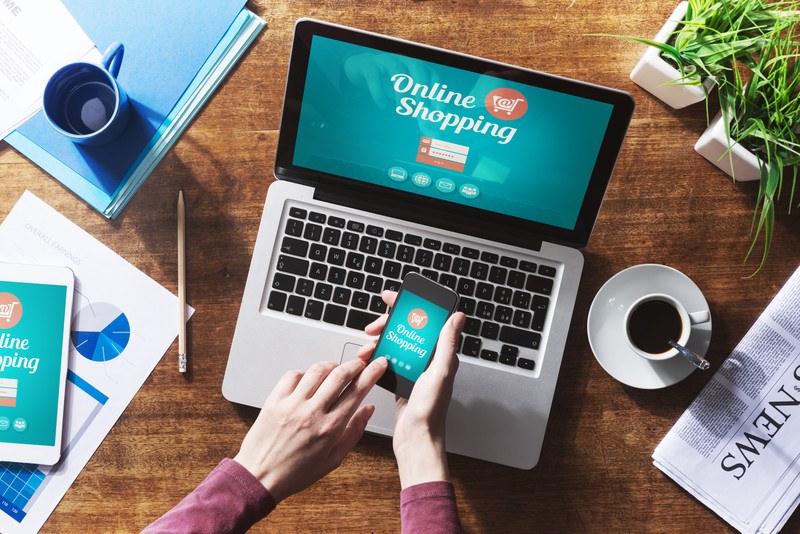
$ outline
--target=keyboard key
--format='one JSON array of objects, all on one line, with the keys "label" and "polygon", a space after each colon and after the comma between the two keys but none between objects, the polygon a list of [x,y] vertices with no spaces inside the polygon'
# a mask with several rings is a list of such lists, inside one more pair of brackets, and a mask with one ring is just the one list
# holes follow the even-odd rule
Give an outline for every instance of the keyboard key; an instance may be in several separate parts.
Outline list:
[{"label": "keyboard key", "polygon": [[430,269],[422,269],[421,272],[422,276],[423,276],[435,282],[439,281],[438,280],[438,272]]},{"label": "keyboard key", "polygon": [[329,323],[340,325],[344,325],[347,312],[347,308],[340,306],[332,304],[326,304],[324,313],[322,321]]},{"label": "keyboard key", "polygon": [[429,267],[432,265],[434,253],[432,251],[421,248],[416,250],[416,254],[414,259],[414,263],[423,267]]},{"label": "keyboard key", "polygon": [[401,278],[401,266],[398,262],[387,261],[384,265],[383,272],[383,276],[389,278]]},{"label": "keyboard key", "polygon": [[378,255],[384,258],[390,259],[394,257],[397,245],[389,241],[382,240],[378,248]]},{"label": "keyboard key", "polygon": [[525,329],[529,328],[531,322],[532,314],[529,312],[521,310],[516,310],[513,317],[512,324],[517,327]]},{"label": "keyboard key", "polygon": [[493,340],[497,339],[500,327],[497,323],[486,321],[484,321],[482,325],[480,336],[484,338]]},{"label": "keyboard key", "polygon": [[533,370],[535,366],[535,361],[533,360],[528,359],[524,358],[518,358],[517,363],[518,367],[528,370]]},{"label": "keyboard key", "polygon": [[417,246],[421,246],[422,244],[422,237],[421,237],[417,235],[410,234],[406,234],[404,238],[404,242],[410,245]]},{"label": "keyboard key", "polygon": [[491,301],[494,293],[494,287],[490,284],[483,282],[478,282],[475,294],[476,298]]},{"label": "keyboard key", "polygon": [[331,267],[328,276],[327,280],[332,283],[339,285],[344,285],[346,278],[346,270],[338,267]]},{"label": "keyboard key", "polygon": [[278,272],[274,275],[272,287],[275,289],[277,289],[291,293],[294,289],[296,279],[292,276]]},{"label": "keyboard key", "polygon": [[380,293],[382,289],[383,285],[383,279],[379,277],[370,275],[371,276],[367,276],[364,288],[366,291],[374,293]]},{"label": "keyboard key", "polygon": [[465,336],[462,346],[461,354],[468,356],[478,357],[481,346],[481,341],[478,337]]},{"label": "keyboard key", "polygon": [[544,295],[550,295],[552,290],[553,283],[553,279],[541,277],[542,276],[529,275],[525,286],[526,290],[537,293],[540,293]]},{"label": "keyboard key", "polygon": [[536,273],[536,269],[537,265],[536,264],[529,261],[523,260],[520,263],[520,269],[531,273]]},{"label": "keyboard key", "polygon": [[462,312],[469,316],[470,315],[474,315],[475,310],[476,306],[476,301],[472,299],[468,298],[460,298],[457,310]]},{"label": "keyboard key", "polygon": [[499,362],[506,365],[515,366],[516,364],[516,357],[512,357],[508,355],[502,354],[501,353],[499,360]]},{"label": "keyboard key", "polygon": [[398,292],[402,283],[398,280],[386,279],[384,283],[384,290],[388,290]]},{"label": "keyboard key", "polygon": [[307,215],[307,211],[303,209],[295,207],[291,207],[289,211],[289,216],[301,219],[305,219]]},{"label": "keyboard key", "polygon": [[502,256],[500,259],[500,265],[511,268],[517,268],[518,264],[518,260],[515,258],[510,257],[506,256]]},{"label": "keyboard key", "polygon": [[512,305],[515,307],[527,309],[529,307],[531,300],[531,294],[523,291],[514,291],[512,299]]},{"label": "keyboard key", "polygon": [[341,235],[341,231],[333,228],[325,228],[322,239],[323,242],[329,245],[338,246]]},{"label": "keyboard key", "polygon": [[366,258],[364,266],[364,270],[369,273],[380,274],[383,267],[383,260],[379,258],[370,256]]},{"label": "keyboard key", "polygon": [[342,249],[335,248],[331,248],[328,253],[327,262],[330,264],[340,266],[344,265],[346,258],[346,251]]},{"label": "keyboard key", "polygon": [[346,265],[349,269],[362,270],[363,268],[365,257],[361,254],[353,252],[349,252],[347,256]]},{"label": "keyboard key", "polygon": [[416,273],[420,273],[420,268],[412,265],[405,265],[402,270],[401,279],[405,279],[406,275],[412,272]]},{"label": "keyboard key", "polygon": [[501,304],[510,304],[512,299],[513,294],[513,290],[507,287],[499,286],[495,289],[494,301]]},{"label": "keyboard key", "polygon": [[472,296],[474,292],[476,282],[474,280],[467,278],[459,278],[458,285],[456,290],[459,295]]},{"label": "keyboard key", "polygon": [[363,252],[367,254],[373,254],[376,252],[378,245],[379,240],[373,237],[363,236],[361,239],[359,247],[359,251]]},{"label": "keyboard key", "polygon": [[382,299],[380,295],[374,295],[371,299],[369,309],[374,312],[381,314],[385,313],[387,310],[387,306]]},{"label": "keyboard key", "polygon": [[498,305],[495,312],[495,321],[507,324],[510,323],[513,317],[513,310],[509,307]]},{"label": "keyboard key", "polygon": [[324,224],[326,221],[326,215],[322,214],[323,213],[314,212],[312,211],[309,215],[309,220],[316,223],[320,223]]},{"label": "keyboard key", "polygon": [[298,279],[295,291],[299,294],[305,296],[311,296],[313,293],[314,284],[311,280],[305,279]]},{"label": "keyboard key", "polygon": [[347,224],[347,228],[352,231],[355,232],[361,233],[363,232],[365,227],[364,223],[359,222],[355,221],[349,221]]},{"label": "keyboard key", "polygon": [[456,351],[457,353],[461,353],[462,343],[463,345],[463,338],[466,337],[462,334],[458,335]]},{"label": "keyboard key", "polygon": [[556,268],[551,266],[543,265],[539,265],[538,272],[540,274],[544,276],[551,277],[555,277],[556,273]]},{"label": "keyboard key", "polygon": [[519,347],[511,345],[503,345],[501,348],[501,354],[511,357],[516,358],[519,353]]},{"label": "keyboard key", "polygon": [[549,299],[540,295],[535,295],[532,304],[533,316],[531,328],[537,331],[541,331],[543,330],[549,303]]},{"label": "keyboard key", "polygon": [[523,288],[525,284],[526,279],[526,275],[519,271],[511,271],[508,276],[507,285],[517,288]]},{"label": "keyboard key", "polygon": [[351,232],[345,232],[342,237],[341,246],[346,249],[354,250],[358,249],[359,235]]},{"label": "keyboard key", "polygon": [[541,339],[541,334],[508,326],[502,326],[501,329],[499,338],[501,342],[538,350]]},{"label": "keyboard key", "polygon": [[342,218],[332,216],[328,218],[328,224],[331,226],[339,228],[344,228],[345,226],[345,220]]},{"label": "keyboard key", "polygon": [[355,291],[353,294],[351,303],[353,307],[363,309],[367,309],[370,300],[370,296],[366,293],[358,291]]},{"label": "keyboard key", "polygon": [[327,275],[328,268],[326,264],[316,263],[312,263],[309,275],[312,279],[321,280],[325,280]]},{"label": "keyboard key", "polygon": [[362,289],[365,277],[365,275],[360,272],[350,271],[347,276],[346,285],[349,287],[356,289]]},{"label": "keyboard key", "polygon": [[317,320],[321,319],[324,307],[324,304],[321,302],[313,300],[308,300],[305,310],[304,316],[307,318]]},{"label": "keyboard key", "polygon": [[343,287],[335,287],[333,294],[333,302],[339,304],[348,305],[350,301],[351,294],[351,290]]},{"label": "keyboard key", "polygon": [[460,246],[455,244],[449,243],[444,243],[443,248],[442,250],[447,253],[452,254],[456,254],[454,255],[460,254]]},{"label": "keyboard key", "polygon": [[369,235],[376,237],[383,237],[384,232],[383,228],[376,226],[372,225],[368,225],[366,229],[366,233]]},{"label": "keyboard key", "polygon": [[403,236],[402,232],[394,230],[387,229],[385,235],[386,238],[392,241],[402,241]]},{"label": "keyboard key", "polygon": [[304,224],[303,226],[303,222],[295,219],[288,219],[285,228],[285,233],[288,235],[298,237],[302,235]]},{"label": "keyboard key", "polygon": [[290,295],[288,299],[287,305],[285,311],[290,314],[300,316],[298,315],[302,315],[305,307],[305,298],[295,295]]},{"label": "keyboard key", "polygon": [[433,265],[434,268],[445,272],[449,271],[452,262],[452,258],[448,255],[437,253],[434,258]]},{"label": "keyboard key", "polygon": [[333,288],[330,284],[321,283],[317,283],[314,294],[314,298],[321,300],[328,301],[331,299]]},{"label": "keyboard key", "polygon": [[470,261],[462,258],[454,258],[452,270],[453,273],[460,276],[468,276],[469,272]]},{"label": "keyboard key", "polygon": [[498,354],[496,351],[486,350],[488,349],[483,349],[480,353],[480,358],[486,360],[493,361],[497,361],[498,359]]},{"label": "keyboard key", "polygon": [[325,261],[327,253],[327,247],[323,245],[319,244],[312,244],[310,248],[309,258],[316,261]]},{"label": "keyboard key", "polygon": [[489,275],[488,279],[492,282],[498,284],[505,284],[508,271],[504,268],[495,266],[492,266]]},{"label": "keyboard key", "polygon": [[440,250],[441,246],[441,242],[437,240],[426,238],[425,240],[424,238],[423,246],[428,249],[435,250]]},{"label": "keyboard key", "polygon": [[363,331],[366,326],[371,323],[379,317],[378,315],[367,312],[351,309],[347,318],[347,327]]},{"label": "keyboard key", "polygon": [[463,333],[476,336],[479,335],[481,326],[481,321],[475,318],[471,317],[467,317],[463,329]]},{"label": "keyboard key", "polygon": [[305,229],[304,233],[303,235],[304,239],[311,241],[319,241],[321,237],[323,230],[322,226],[317,224],[307,223]]},{"label": "keyboard key", "polygon": [[488,320],[492,319],[494,311],[494,304],[487,302],[480,302],[477,306],[476,312],[476,316],[482,319]]},{"label": "keyboard key", "polygon": [[471,269],[470,274],[471,277],[476,279],[483,280],[487,278],[489,267],[486,263],[474,262]]},{"label": "keyboard key", "polygon": [[491,252],[483,251],[480,257],[481,261],[488,263],[494,264],[498,263],[499,259],[499,255]]},{"label": "keyboard key", "polygon": [[276,269],[280,271],[289,273],[304,277],[308,274],[309,264],[307,260],[297,258],[281,254],[278,259]]},{"label": "keyboard key", "polygon": [[281,246],[281,252],[295,256],[305,257],[309,248],[309,244],[305,241],[300,240],[289,237],[284,237]]},{"label": "keyboard key", "polygon": [[268,309],[282,312],[285,306],[287,298],[286,294],[278,291],[272,290],[270,294],[268,301]]},{"label": "keyboard key", "polygon": [[413,262],[414,256],[414,248],[410,246],[406,245],[399,245],[396,257],[396,259],[402,262],[409,263]]},{"label": "keyboard key", "polygon": [[457,278],[454,276],[446,273],[442,273],[439,277],[439,283],[455,291],[457,284]]}]

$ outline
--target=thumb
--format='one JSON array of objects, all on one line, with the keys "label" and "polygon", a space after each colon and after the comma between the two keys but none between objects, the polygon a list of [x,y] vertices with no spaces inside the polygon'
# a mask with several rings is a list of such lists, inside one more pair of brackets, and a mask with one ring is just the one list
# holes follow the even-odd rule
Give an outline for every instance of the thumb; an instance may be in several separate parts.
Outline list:
[{"label": "thumb", "polygon": [[445,376],[454,375],[458,367],[458,359],[456,355],[456,351],[459,336],[463,328],[465,321],[465,315],[461,312],[457,312],[451,316],[442,329],[437,344],[434,357],[430,367],[444,374]]}]

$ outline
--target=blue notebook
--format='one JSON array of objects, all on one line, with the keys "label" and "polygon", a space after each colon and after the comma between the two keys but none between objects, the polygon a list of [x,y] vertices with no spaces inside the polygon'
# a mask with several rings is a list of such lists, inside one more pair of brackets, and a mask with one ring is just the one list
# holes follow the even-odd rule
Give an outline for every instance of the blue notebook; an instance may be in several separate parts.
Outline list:
[{"label": "blue notebook", "polygon": [[[131,101],[131,118],[125,133],[111,143],[100,147],[85,147],[76,145],[55,133],[40,111],[7,138],[8,142],[35,161],[98,209],[112,217],[118,214],[107,210],[155,145],[157,138],[164,134],[165,123],[181,109],[175,107],[184,98],[184,104],[201,81],[196,79],[204,69],[208,71],[230,46],[230,42],[254,15],[243,9],[244,0],[197,0],[189,6],[182,2],[163,2],[155,4],[114,0],[98,3],[93,0],[64,0],[65,5],[102,52],[112,41],[121,41],[125,46],[125,54],[118,79],[127,92]],[[87,186],[72,187],[76,175],[87,181]],[[255,37],[256,30],[247,44]]]}]

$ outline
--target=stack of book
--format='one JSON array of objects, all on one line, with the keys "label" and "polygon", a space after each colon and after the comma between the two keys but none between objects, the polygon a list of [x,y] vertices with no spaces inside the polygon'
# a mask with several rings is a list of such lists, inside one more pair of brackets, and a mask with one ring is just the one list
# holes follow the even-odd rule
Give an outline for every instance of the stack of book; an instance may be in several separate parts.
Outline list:
[{"label": "stack of book", "polygon": [[[107,217],[116,218],[266,24],[264,21],[244,7],[245,0],[197,0],[189,5],[182,2],[143,3],[114,0],[98,3],[92,0],[63,0],[69,11],[101,51],[114,41],[123,42],[125,51],[118,80],[129,96],[132,116],[124,133],[109,144],[93,147],[76,145],[55,132],[40,111],[6,138],[7,142]],[[99,63],[100,53],[95,51],[94,61]]]}]

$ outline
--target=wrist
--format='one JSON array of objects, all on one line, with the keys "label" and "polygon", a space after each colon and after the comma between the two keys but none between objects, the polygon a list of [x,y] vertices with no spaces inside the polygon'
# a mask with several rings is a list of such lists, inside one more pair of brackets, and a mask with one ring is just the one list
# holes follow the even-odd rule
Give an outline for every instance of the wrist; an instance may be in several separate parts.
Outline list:
[{"label": "wrist", "polygon": [[449,481],[449,471],[444,444],[429,442],[420,443],[410,442],[397,447],[395,451],[401,485],[401,489],[427,482],[440,481]]}]

